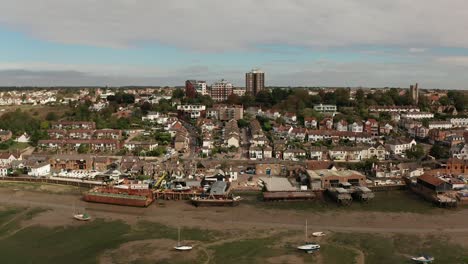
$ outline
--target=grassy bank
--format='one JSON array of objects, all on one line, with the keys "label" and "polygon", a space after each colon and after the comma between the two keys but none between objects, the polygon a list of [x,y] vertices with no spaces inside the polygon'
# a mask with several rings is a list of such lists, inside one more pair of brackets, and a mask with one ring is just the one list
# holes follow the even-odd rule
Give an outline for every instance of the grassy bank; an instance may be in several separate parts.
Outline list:
[{"label": "grassy bank", "polygon": [[44,192],[54,194],[80,194],[84,191],[89,190],[86,188],[82,188],[74,186],[69,185],[49,184],[45,183],[25,182],[16,182],[0,181],[0,188],[7,188],[12,190],[27,191],[31,191]]}]

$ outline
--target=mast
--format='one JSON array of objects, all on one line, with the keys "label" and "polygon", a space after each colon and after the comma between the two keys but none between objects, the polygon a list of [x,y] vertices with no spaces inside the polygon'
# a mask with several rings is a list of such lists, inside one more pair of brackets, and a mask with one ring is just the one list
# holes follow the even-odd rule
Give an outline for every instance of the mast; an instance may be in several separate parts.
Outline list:
[{"label": "mast", "polygon": [[178,241],[177,245],[179,248],[180,244],[180,225],[178,228]]},{"label": "mast", "polygon": [[307,243],[308,238],[307,233],[308,229],[306,228],[308,227],[307,223],[307,219],[306,218],[305,232],[305,242]]}]

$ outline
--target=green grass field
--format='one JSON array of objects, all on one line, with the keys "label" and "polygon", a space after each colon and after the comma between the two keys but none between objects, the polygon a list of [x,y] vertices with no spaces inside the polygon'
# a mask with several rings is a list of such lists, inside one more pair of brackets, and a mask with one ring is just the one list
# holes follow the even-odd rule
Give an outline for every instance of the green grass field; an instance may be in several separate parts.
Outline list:
[{"label": "green grass field", "polygon": [[239,193],[244,199],[243,203],[262,208],[267,209],[303,210],[317,212],[338,211],[365,211],[388,212],[403,212],[427,214],[428,213],[445,213],[455,209],[441,209],[422,199],[418,196],[408,191],[391,191],[387,192],[375,192],[375,199],[366,203],[355,201],[349,206],[341,206],[331,200],[326,195],[324,200],[304,201],[279,201],[265,202],[261,200],[261,193]]}]

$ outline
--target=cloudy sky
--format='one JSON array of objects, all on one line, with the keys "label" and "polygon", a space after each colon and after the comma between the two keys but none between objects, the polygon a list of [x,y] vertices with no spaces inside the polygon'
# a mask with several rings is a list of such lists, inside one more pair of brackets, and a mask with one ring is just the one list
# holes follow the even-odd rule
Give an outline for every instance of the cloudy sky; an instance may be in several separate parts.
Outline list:
[{"label": "cloudy sky", "polygon": [[210,82],[224,77],[238,86],[244,86],[244,73],[256,66],[266,72],[267,85],[352,86],[371,86],[375,87],[394,86],[406,87],[417,81],[426,88],[468,89],[468,2],[464,0],[287,0],[239,0],[233,1],[205,0],[0,0],[0,86],[15,85],[182,85],[185,79],[201,79]]}]

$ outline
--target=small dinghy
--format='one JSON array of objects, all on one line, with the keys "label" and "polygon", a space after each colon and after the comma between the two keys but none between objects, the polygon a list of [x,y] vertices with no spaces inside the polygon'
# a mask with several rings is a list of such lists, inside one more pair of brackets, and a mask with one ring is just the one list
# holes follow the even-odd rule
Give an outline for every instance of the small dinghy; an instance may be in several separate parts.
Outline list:
[{"label": "small dinghy", "polygon": [[193,247],[191,246],[185,245],[181,245],[180,240],[180,226],[178,229],[178,239],[177,246],[174,247],[175,250],[182,251],[189,251],[193,249]]}]

